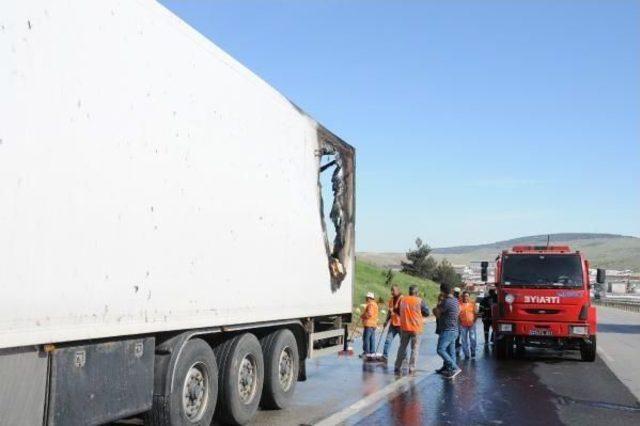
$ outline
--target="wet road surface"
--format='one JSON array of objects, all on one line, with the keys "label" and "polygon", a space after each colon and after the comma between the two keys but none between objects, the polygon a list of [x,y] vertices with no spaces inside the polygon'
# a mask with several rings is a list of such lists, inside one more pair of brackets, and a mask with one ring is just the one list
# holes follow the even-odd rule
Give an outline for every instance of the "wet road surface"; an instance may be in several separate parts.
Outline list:
[{"label": "wet road surface", "polygon": [[598,340],[599,354],[607,365],[638,399],[640,399],[640,313],[598,306]]},{"label": "wet road surface", "polygon": [[599,359],[594,363],[582,363],[578,358],[551,354],[545,351],[528,351],[524,359],[497,362],[491,355],[482,355],[475,361],[461,361],[463,373],[452,381],[433,375],[403,394],[385,402],[371,413],[354,418],[347,424],[378,425],[461,424],[495,424],[543,425],[566,424],[595,425],[640,425],[640,405],[635,398]]},{"label": "wet road surface", "polygon": [[[580,362],[578,352],[560,352],[538,349],[528,349],[524,358],[497,362],[490,349],[480,346],[478,359],[460,362],[463,373],[451,381],[433,374],[423,380],[416,386],[411,386],[407,392],[378,404],[349,419],[345,424],[372,425],[418,425],[422,424],[533,425],[575,424],[584,425],[640,425],[640,403],[599,357],[594,363]],[[433,352],[434,339],[429,339],[426,351]]]},{"label": "wet road surface", "polygon": [[[616,377],[599,356],[594,363],[580,362],[578,351],[562,353],[553,351],[528,349],[524,358],[497,362],[489,347],[484,348],[480,335],[477,360],[460,361],[463,373],[451,381],[435,374],[434,369],[440,367],[442,361],[435,353],[436,336],[433,323],[428,323],[423,336],[417,374],[413,377],[396,377],[393,373],[393,355],[388,366],[377,364],[365,364],[357,357],[340,357],[332,355],[308,361],[308,381],[298,383],[293,403],[288,409],[279,411],[259,411],[252,425],[376,425],[470,424],[485,425],[554,425],[558,424],[601,425],[640,425],[640,403],[624,384]],[[604,319],[611,329],[616,329],[617,317],[615,313]],[[640,353],[635,352],[635,358],[629,362],[629,368],[639,370]],[[397,338],[390,354],[396,355]],[[356,341],[356,352],[361,348]],[[481,335],[481,323],[477,328]],[[634,332],[632,338],[640,338]]]},{"label": "wet road surface", "polygon": [[385,392],[396,383],[391,362],[388,367],[377,364],[365,365],[357,358],[341,358],[330,356],[310,362],[309,381],[298,384],[293,406],[284,411],[260,412],[253,425],[299,425],[314,424],[326,418],[323,424],[372,425],[472,424],[485,425],[544,425],[567,424],[596,425],[640,425],[640,403],[599,357],[593,364],[580,361],[578,352],[560,352],[538,349],[528,349],[524,358],[497,362],[489,347],[485,348],[480,337],[477,360],[460,361],[464,372],[452,381],[447,380],[432,371],[442,363],[435,353],[436,336],[433,332],[433,324],[428,324],[421,345],[421,355],[418,374],[412,379],[403,378],[403,385]]}]

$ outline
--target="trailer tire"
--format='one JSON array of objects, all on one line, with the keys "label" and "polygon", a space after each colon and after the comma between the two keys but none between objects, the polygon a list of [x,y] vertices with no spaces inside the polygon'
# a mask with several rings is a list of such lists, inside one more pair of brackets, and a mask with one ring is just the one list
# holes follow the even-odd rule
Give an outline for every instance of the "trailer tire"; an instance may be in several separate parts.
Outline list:
[{"label": "trailer tire", "polygon": [[581,360],[587,362],[594,362],[596,357],[596,337],[597,336],[594,335],[590,336],[591,343],[585,342],[581,342],[580,346]]},{"label": "trailer tire", "polygon": [[[187,342],[181,352],[178,363],[175,368],[176,383],[170,395],[154,395],[152,409],[146,414],[145,423],[157,426],[188,426],[198,425],[205,426],[211,423],[216,407],[218,388],[218,369],[214,353],[210,346],[202,339],[194,338]],[[186,408],[184,400],[186,396],[185,392],[190,393],[193,397],[192,405]]]},{"label": "trailer tire", "polygon": [[270,409],[281,409],[286,407],[290,402],[293,396],[299,372],[300,362],[298,348],[296,339],[292,332],[288,329],[282,329],[273,332],[265,336],[260,340],[264,357],[265,371],[265,377],[263,390],[260,404],[263,408]]},{"label": "trailer tire", "polygon": [[241,425],[250,421],[257,411],[264,382],[264,363],[261,345],[256,336],[250,333],[243,333],[223,342],[214,349],[218,363],[219,377],[218,411],[215,416],[227,424]]}]

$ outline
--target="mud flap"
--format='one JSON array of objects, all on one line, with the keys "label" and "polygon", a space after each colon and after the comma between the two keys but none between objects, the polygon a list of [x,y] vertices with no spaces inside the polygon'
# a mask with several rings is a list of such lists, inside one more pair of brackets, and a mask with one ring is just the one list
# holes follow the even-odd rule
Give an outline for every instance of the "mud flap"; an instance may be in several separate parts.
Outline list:
[{"label": "mud flap", "polygon": [[47,354],[35,347],[0,349],[0,425],[42,425],[44,413],[48,362]]}]

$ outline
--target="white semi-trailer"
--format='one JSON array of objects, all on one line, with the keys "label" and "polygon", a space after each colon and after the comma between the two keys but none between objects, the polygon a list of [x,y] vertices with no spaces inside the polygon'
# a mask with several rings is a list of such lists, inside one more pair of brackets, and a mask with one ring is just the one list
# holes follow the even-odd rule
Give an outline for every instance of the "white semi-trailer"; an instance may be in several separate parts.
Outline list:
[{"label": "white semi-trailer", "polygon": [[334,350],[344,342],[343,324],[350,320],[354,274],[354,150],[193,29],[153,0],[92,1],[1,1],[0,7],[0,425],[74,425],[103,423],[141,413],[150,425],[210,424],[214,413],[224,422],[242,424],[250,420],[259,406],[281,408],[290,400],[297,380],[305,379],[304,360]]}]

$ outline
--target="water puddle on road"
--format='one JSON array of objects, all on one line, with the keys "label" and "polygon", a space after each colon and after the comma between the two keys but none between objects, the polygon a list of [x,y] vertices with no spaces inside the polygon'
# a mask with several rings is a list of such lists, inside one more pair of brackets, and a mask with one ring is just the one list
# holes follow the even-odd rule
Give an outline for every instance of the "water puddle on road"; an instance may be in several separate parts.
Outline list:
[{"label": "water puddle on road", "polygon": [[558,405],[573,405],[575,404],[588,406],[594,408],[602,408],[612,410],[616,410],[636,413],[640,413],[640,407],[636,406],[630,406],[617,404],[598,401],[594,401],[574,399],[565,396],[561,396],[557,398]]}]

